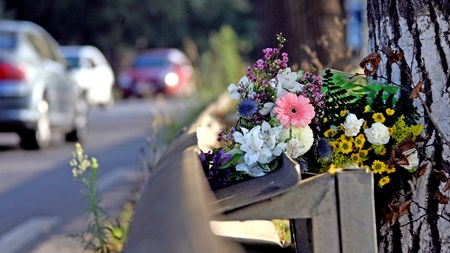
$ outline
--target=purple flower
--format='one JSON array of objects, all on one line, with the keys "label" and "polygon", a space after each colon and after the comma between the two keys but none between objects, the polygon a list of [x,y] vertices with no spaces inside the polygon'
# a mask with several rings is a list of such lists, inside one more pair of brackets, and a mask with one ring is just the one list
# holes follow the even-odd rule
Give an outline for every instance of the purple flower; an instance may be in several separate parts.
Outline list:
[{"label": "purple flower", "polygon": [[238,113],[243,116],[245,117],[249,117],[256,113],[257,111],[257,104],[252,100],[250,100],[246,99],[248,100],[243,100],[238,106]]},{"label": "purple flower", "polygon": [[318,142],[316,150],[318,157],[326,161],[330,159],[331,159],[332,154],[332,150],[331,147],[326,139],[320,139]]}]

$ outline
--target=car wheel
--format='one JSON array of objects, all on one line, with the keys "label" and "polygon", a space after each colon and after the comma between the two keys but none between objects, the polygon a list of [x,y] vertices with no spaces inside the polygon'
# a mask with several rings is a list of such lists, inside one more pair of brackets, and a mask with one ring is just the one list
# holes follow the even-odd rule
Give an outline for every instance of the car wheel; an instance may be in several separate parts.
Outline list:
[{"label": "car wheel", "polygon": [[75,112],[76,110],[73,129],[66,134],[64,139],[68,142],[82,142],[87,136],[87,127],[89,106],[88,103],[85,98],[81,97],[77,100],[75,107]]},{"label": "car wheel", "polygon": [[49,144],[51,139],[51,130],[49,116],[49,108],[47,100],[41,100],[38,104],[37,108],[38,112],[38,118],[34,129],[26,130],[20,134],[21,142],[21,146],[25,149],[33,150],[38,149],[46,148]]}]

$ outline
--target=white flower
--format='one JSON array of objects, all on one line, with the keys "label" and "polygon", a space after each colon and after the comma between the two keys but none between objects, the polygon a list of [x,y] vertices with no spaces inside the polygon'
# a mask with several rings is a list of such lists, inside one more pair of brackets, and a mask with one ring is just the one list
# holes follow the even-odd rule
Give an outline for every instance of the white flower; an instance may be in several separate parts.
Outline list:
[{"label": "white flower", "polygon": [[271,159],[272,153],[268,148],[264,147],[264,140],[261,139],[259,135],[261,127],[258,125],[249,131],[242,127],[242,133],[236,131],[233,135],[235,141],[240,144],[240,148],[244,153],[244,162],[248,165],[252,165],[256,163],[256,162],[265,163]]},{"label": "white flower", "polygon": [[418,153],[416,149],[409,149],[402,153],[407,157],[408,163],[408,165],[402,165],[400,166],[411,172],[414,172],[419,164]]},{"label": "white flower", "polygon": [[350,113],[349,116],[348,114],[344,123],[343,126],[345,130],[345,135],[348,136],[357,136],[364,121],[365,120],[361,119],[358,120],[355,114]]},{"label": "white flower", "polygon": [[296,158],[300,156],[305,154],[312,146],[314,142],[314,137],[312,129],[307,125],[306,127],[302,128],[293,128],[292,131],[292,138],[287,144],[285,148],[285,154],[293,158]]},{"label": "white flower", "polygon": [[250,166],[244,163],[243,163],[236,165],[236,171],[240,171],[245,173],[253,177],[260,177],[266,175],[266,174],[259,166],[255,164]]},{"label": "white flower", "polygon": [[271,127],[268,122],[264,122],[260,125],[256,126],[250,130],[243,128],[241,128],[242,133],[237,131],[233,134],[234,140],[240,145],[239,149],[243,151],[244,155],[242,160],[249,168],[258,164],[259,167],[266,165],[275,159],[275,157],[280,156],[284,152],[286,145],[285,141],[288,135],[282,125]]},{"label": "white flower", "polygon": [[239,88],[241,88],[248,94],[252,94],[254,93],[253,89],[254,85],[247,77],[248,76],[243,76],[245,77],[242,77],[237,85],[233,83],[228,86],[228,91],[230,94],[231,98],[237,100],[241,98],[241,94],[238,91]]},{"label": "white flower", "polygon": [[304,87],[299,83],[296,80],[298,76],[296,72],[291,72],[291,68],[286,68],[278,71],[277,78],[282,87],[290,92],[295,93],[301,91]]},{"label": "white flower", "polygon": [[386,126],[379,122],[372,124],[371,128],[367,129],[364,130],[367,139],[371,144],[380,145],[386,144],[388,143],[390,138],[388,129]]},{"label": "white flower", "polygon": [[276,90],[276,97],[278,97],[283,93],[283,89],[282,85],[276,78],[272,78],[269,82],[270,86],[275,90]]},{"label": "white flower", "polygon": [[231,83],[228,87],[228,92],[230,93],[230,97],[235,100],[241,99],[240,98],[240,93],[236,90],[238,90],[238,86],[237,86],[233,83]]},{"label": "white flower", "polygon": [[276,104],[272,102],[268,102],[263,105],[263,108],[260,109],[259,112],[261,115],[266,115],[270,113],[274,107],[275,105]]}]

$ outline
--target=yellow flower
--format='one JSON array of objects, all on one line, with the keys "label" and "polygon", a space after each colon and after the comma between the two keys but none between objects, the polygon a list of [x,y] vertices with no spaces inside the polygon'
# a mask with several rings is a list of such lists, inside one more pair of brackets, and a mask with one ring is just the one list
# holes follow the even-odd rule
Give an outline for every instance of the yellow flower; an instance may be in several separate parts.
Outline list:
[{"label": "yellow flower", "polygon": [[347,154],[351,152],[353,147],[352,146],[352,142],[348,141],[344,141],[342,140],[339,144],[339,151],[343,153],[343,154]]},{"label": "yellow flower", "polygon": [[341,110],[340,112],[340,116],[343,117],[347,115],[347,110]]},{"label": "yellow flower", "polygon": [[324,132],[324,136],[327,138],[331,138],[335,136],[336,132],[335,130],[330,128],[331,129],[329,129]]},{"label": "yellow flower", "polygon": [[350,158],[352,161],[353,162],[356,164],[360,164],[362,162],[361,159],[361,158],[358,153],[353,153],[355,154],[352,154]]},{"label": "yellow flower", "polygon": [[371,167],[374,174],[380,174],[386,171],[386,169],[387,165],[383,162],[378,160],[375,160],[372,165]]},{"label": "yellow flower", "polygon": [[396,168],[392,166],[393,167],[390,167],[386,168],[386,173],[390,173],[388,174],[393,173],[396,171]]},{"label": "yellow flower", "polygon": [[366,105],[364,111],[364,113],[366,113],[370,111],[370,106],[368,105]]},{"label": "yellow flower", "polygon": [[360,156],[362,160],[366,160],[368,157],[368,152],[370,151],[366,150],[360,150],[359,152],[359,156]]},{"label": "yellow flower", "polygon": [[366,165],[362,163],[358,166],[362,169],[369,169],[369,166]]},{"label": "yellow flower", "polygon": [[367,129],[368,128],[367,121],[364,121],[362,127],[363,129]]},{"label": "yellow flower", "polygon": [[326,123],[328,120],[328,118],[324,117],[322,120],[323,123]]},{"label": "yellow flower", "polygon": [[385,148],[381,149],[381,150],[379,154],[381,155],[385,155],[386,153],[386,148]]},{"label": "yellow flower", "polygon": [[339,139],[341,141],[354,142],[354,138],[352,136],[348,136],[344,134],[342,134]]},{"label": "yellow flower", "polygon": [[372,117],[373,118],[375,122],[383,123],[385,122],[385,118],[383,114],[381,113],[374,113]]},{"label": "yellow flower", "polygon": [[338,142],[336,141],[330,141],[329,144],[333,149],[336,149],[338,146]]},{"label": "yellow flower", "polygon": [[355,146],[360,149],[364,146],[365,140],[366,140],[363,134],[359,134],[355,139]]},{"label": "yellow flower", "polygon": [[359,153],[362,158],[366,158],[368,156],[369,150],[367,149],[363,149],[359,150]]},{"label": "yellow flower", "polygon": [[392,116],[395,112],[395,110],[390,108],[387,108],[386,111],[386,113],[388,116]]},{"label": "yellow flower", "polygon": [[329,170],[328,171],[331,175],[335,175],[336,173],[336,166],[333,164],[331,164]]},{"label": "yellow flower", "polygon": [[393,127],[388,127],[390,137],[391,136],[392,136],[394,131]]},{"label": "yellow flower", "polygon": [[379,181],[378,185],[381,187],[382,187],[390,182],[390,180],[389,176],[384,176],[386,177],[381,178]]},{"label": "yellow flower", "polygon": [[342,131],[341,132],[345,130],[343,126],[341,125],[340,124],[337,128],[338,131]]}]

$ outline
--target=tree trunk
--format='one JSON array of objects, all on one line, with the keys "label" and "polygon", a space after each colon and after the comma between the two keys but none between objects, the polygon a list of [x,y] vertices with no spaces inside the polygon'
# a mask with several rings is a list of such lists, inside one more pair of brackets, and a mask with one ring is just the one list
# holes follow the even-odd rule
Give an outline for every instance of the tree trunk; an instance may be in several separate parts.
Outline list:
[{"label": "tree trunk", "polygon": [[450,0],[419,0],[415,1],[407,0],[368,0],[367,7],[369,34],[369,51],[373,52],[387,45],[393,49],[403,53],[404,59],[401,67],[412,74],[412,83],[404,71],[400,71],[399,67],[388,64],[384,56],[377,74],[387,77],[392,81],[410,89],[422,80],[424,91],[421,95],[422,103],[419,98],[414,100],[414,104],[419,110],[421,117],[421,122],[424,126],[424,135],[431,138],[424,143],[423,153],[420,158],[425,174],[411,181],[413,203],[410,207],[409,214],[402,215],[394,225],[381,224],[379,230],[379,252],[450,252],[450,206],[446,203],[450,192],[445,187],[450,170],[450,149],[447,141],[450,137],[450,74],[449,70],[450,62],[450,27],[449,23],[450,5]]},{"label": "tree trunk", "polygon": [[272,47],[276,45],[275,39],[277,34],[281,32],[287,39],[285,51],[289,53],[291,65],[296,64],[303,69],[308,69],[311,64],[320,70],[324,67],[331,67],[341,69],[345,69],[348,65],[351,54],[351,50],[346,46],[345,23],[345,9],[342,0],[317,0],[313,1],[295,0],[263,0],[257,2],[257,17],[259,18],[261,47]]}]

